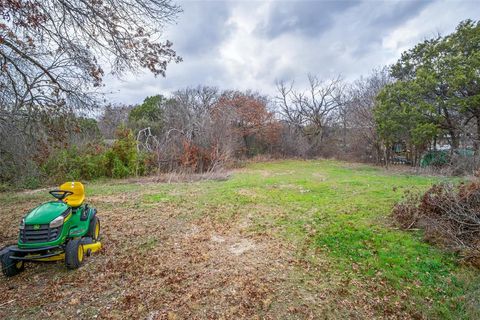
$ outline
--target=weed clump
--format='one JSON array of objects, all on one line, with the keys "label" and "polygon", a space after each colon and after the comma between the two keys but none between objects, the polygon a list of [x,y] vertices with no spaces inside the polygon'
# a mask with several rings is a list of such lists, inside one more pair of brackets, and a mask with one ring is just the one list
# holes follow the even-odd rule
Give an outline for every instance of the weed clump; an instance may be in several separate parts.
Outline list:
[{"label": "weed clump", "polygon": [[401,228],[406,229],[417,228],[423,230],[426,241],[437,245],[441,247],[458,253],[464,262],[480,267],[480,181],[457,184],[435,184],[423,194],[408,192],[403,201],[395,205],[393,210],[392,215]]}]

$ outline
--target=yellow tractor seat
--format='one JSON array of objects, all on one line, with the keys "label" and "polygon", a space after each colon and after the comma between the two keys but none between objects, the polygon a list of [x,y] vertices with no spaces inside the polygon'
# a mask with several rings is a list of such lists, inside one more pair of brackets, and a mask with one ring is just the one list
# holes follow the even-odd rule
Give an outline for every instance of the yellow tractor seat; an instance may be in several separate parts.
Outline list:
[{"label": "yellow tractor seat", "polygon": [[66,182],[60,186],[59,190],[70,191],[74,193],[66,197],[63,201],[72,207],[77,207],[81,206],[84,201],[85,197],[85,193],[83,184],[80,182],[76,182],[70,181],[72,182]]}]

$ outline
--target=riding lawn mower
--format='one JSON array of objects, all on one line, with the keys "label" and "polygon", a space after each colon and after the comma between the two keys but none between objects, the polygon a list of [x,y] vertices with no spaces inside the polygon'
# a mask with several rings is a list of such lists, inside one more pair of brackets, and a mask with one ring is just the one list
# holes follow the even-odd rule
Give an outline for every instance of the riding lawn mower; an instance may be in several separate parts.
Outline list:
[{"label": "riding lawn mower", "polygon": [[75,269],[81,266],[85,257],[96,251],[100,250],[101,244],[99,240],[100,232],[100,221],[96,214],[96,209],[84,203],[85,193],[83,184],[79,182],[66,182],[57,189],[48,192],[57,200],[44,203],[30,211],[20,222],[18,244],[4,247],[0,252],[2,271],[8,277],[16,275],[25,269],[25,262],[43,262],[64,260],[67,269]]}]

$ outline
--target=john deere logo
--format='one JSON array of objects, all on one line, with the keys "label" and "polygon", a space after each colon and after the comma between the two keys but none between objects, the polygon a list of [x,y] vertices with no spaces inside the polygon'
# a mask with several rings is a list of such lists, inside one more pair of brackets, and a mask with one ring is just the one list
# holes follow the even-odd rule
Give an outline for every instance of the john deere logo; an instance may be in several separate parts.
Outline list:
[{"label": "john deere logo", "polygon": [[39,230],[40,229],[40,225],[37,224],[33,226],[34,230]]}]

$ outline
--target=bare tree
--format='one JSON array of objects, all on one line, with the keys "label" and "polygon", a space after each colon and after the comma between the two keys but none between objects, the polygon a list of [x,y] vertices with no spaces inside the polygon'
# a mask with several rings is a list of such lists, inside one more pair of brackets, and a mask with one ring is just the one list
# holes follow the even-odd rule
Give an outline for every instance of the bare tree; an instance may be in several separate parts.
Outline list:
[{"label": "bare tree", "polygon": [[3,21],[0,25],[0,85],[4,93],[2,98],[7,105],[19,107],[26,105],[37,106],[74,104],[89,102],[88,96],[82,94],[87,87],[100,85],[104,72],[99,62],[108,62],[113,73],[120,74],[127,70],[145,68],[157,75],[165,75],[167,62],[179,60],[169,41],[161,42],[157,41],[159,33],[165,24],[173,20],[180,9],[168,0],[119,0],[97,1],[73,0],[33,0],[29,1],[0,1],[0,11]]},{"label": "bare tree", "polygon": [[326,134],[326,129],[334,124],[339,110],[344,104],[344,92],[345,86],[340,76],[326,81],[320,80],[317,76],[308,75],[308,88],[304,90],[295,91],[293,82],[288,85],[283,82],[277,83],[277,87],[278,95],[275,99],[280,113],[287,123],[297,128],[302,130],[303,134],[308,137],[313,149],[317,149],[321,146]]},{"label": "bare tree", "polygon": [[128,117],[129,113],[133,108],[133,106],[121,105],[108,105],[103,108],[103,112],[100,116],[98,125],[101,132],[104,138],[109,139],[114,139],[117,128],[122,125],[127,125]]},{"label": "bare tree", "polygon": [[232,148],[231,119],[227,113],[219,113],[216,107],[220,94],[217,88],[200,86],[196,88],[188,88],[174,92],[170,104],[165,105],[164,116],[164,131],[159,140],[158,156],[159,166],[162,170],[170,171],[179,168],[199,172],[212,170],[229,158],[233,156],[234,148]]},{"label": "bare tree", "polygon": [[134,71],[144,68],[156,75],[164,76],[168,63],[181,61],[172,48],[172,42],[159,40],[165,24],[172,22],[181,9],[169,0],[35,0],[23,1],[5,0],[0,3],[0,149],[10,151],[1,153],[0,157],[20,158],[21,154],[14,154],[18,148],[6,144],[13,142],[6,138],[13,134],[18,137],[15,141],[25,143],[32,159],[43,139],[50,118],[63,117],[68,120],[68,115],[93,108],[99,101],[96,88],[102,85],[104,71],[102,66],[107,65],[113,74],[120,75],[126,71]]},{"label": "bare tree", "polygon": [[382,88],[387,84],[392,82],[388,69],[386,67],[373,70],[371,74],[365,77],[361,77],[349,86],[347,102],[342,113],[344,122],[346,127],[346,140],[348,140],[348,150],[355,158],[366,161],[380,162],[383,155],[381,143],[377,134],[376,125],[373,113],[376,97]]}]

